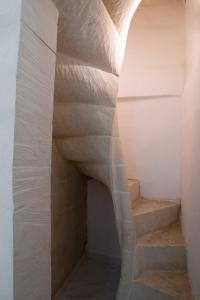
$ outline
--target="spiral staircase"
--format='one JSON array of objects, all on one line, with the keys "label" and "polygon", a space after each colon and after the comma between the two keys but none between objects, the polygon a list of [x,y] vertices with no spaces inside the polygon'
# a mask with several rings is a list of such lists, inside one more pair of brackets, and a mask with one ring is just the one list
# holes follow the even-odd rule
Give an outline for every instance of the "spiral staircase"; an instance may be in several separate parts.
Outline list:
[{"label": "spiral staircase", "polygon": [[[185,244],[181,233],[179,217],[180,204],[166,201],[139,199],[139,184],[136,180],[127,182],[121,150],[117,124],[116,105],[116,100],[118,89],[118,78],[123,58],[126,39],[131,18],[140,2],[135,0],[54,0],[60,14],[58,29],[58,45],[55,88],[54,136],[58,150],[65,159],[72,161],[82,173],[103,183],[109,188],[114,207],[115,217],[121,250],[122,262],[120,280],[117,291],[116,300],[123,300],[133,299],[140,300],[173,299],[192,300],[186,272],[186,259]],[[59,299],[69,299],[62,294]],[[79,295],[77,299],[88,299]]]},{"label": "spiral staircase", "polygon": [[[134,264],[134,272],[132,280],[132,291],[129,299],[134,300],[193,300],[187,273],[186,260],[186,245],[182,234],[180,217],[181,209],[180,203],[167,200],[161,200],[145,199],[140,197],[140,186],[138,180],[129,180],[128,184],[131,197],[132,213],[136,231],[136,244],[133,258]],[[83,258],[73,273],[67,281],[64,287],[58,294],[55,300],[85,299],[100,300],[114,300],[117,286],[119,269],[117,265],[111,265],[96,261],[87,258]]]},{"label": "spiral staircase", "polygon": [[186,247],[181,228],[181,219],[180,221],[181,206],[179,202],[174,202],[167,200],[153,200],[140,198],[139,189],[139,184],[137,180],[130,180],[129,185],[132,201],[132,206],[136,232],[136,244],[134,257],[135,265],[132,295],[130,299],[141,300],[153,299],[166,300],[193,300],[191,293],[190,286],[187,274],[186,259]]}]

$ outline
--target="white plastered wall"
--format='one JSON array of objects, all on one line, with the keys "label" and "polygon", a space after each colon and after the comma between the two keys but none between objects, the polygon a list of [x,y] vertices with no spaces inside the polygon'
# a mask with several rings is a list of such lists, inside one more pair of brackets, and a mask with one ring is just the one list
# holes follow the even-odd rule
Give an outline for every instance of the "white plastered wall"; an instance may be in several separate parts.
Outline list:
[{"label": "white plastered wall", "polygon": [[120,133],[128,177],[140,179],[142,196],[146,197],[175,199],[180,197],[180,167],[181,145],[181,131],[182,103],[180,97],[183,91],[184,79],[184,62],[185,58],[184,49],[184,8],[183,1],[172,0],[172,1],[163,0],[159,1],[155,0],[149,1],[143,0],[134,16],[130,27],[122,72],[120,78],[120,82],[118,100],[118,116]]},{"label": "white plastered wall", "polygon": [[0,300],[45,299],[49,300],[51,296],[51,258],[50,254],[51,244],[51,204],[50,191],[52,129],[53,105],[53,92],[55,68],[56,35],[57,31],[57,12],[51,1],[44,1],[19,0],[15,1],[0,1],[0,21],[1,41],[0,48],[1,58],[0,79],[1,83],[0,112],[1,119],[0,128],[0,163],[1,167],[0,182],[1,195],[0,208]]},{"label": "white plastered wall", "polygon": [[141,196],[149,198],[155,198],[176,199],[180,198],[180,171],[181,141],[181,113],[182,109],[181,104],[180,97],[176,96],[170,97],[150,97],[142,99],[134,98],[122,101],[118,104],[120,131],[122,143],[124,151],[124,158],[128,176],[130,178],[135,178],[139,180],[141,185]]},{"label": "white plastered wall", "polygon": [[183,154],[182,179],[182,209],[184,230],[187,243],[188,257],[188,268],[192,287],[194,294],[196,300],[200,299],[200,239],[199,235],[200,221],[200,154],[200,86],[199,82],[200,74],[200,0],[189,0],[186,5],[187,19],[186,27],[187,31],[186,41],[187,39],[187,56],[186,81],[183,98],[184,104]]}]

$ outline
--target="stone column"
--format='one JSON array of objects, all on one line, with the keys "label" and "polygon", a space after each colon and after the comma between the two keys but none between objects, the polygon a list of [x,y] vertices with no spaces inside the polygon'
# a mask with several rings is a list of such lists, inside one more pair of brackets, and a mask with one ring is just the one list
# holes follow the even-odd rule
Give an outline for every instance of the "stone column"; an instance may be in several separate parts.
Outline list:
[{"label": "stone column", "polygon": [[50,195],[51,187],[50,183],[51,165],[53,103],[54,87],[55,59],[57,31],[57,11],[50,0],[11,0],[9,1],[1,1],[0,6],[0,82],[1,86],[0,95],[0,196],[0,300],[34,300],[38,299],[51,300],[51,199]]}]

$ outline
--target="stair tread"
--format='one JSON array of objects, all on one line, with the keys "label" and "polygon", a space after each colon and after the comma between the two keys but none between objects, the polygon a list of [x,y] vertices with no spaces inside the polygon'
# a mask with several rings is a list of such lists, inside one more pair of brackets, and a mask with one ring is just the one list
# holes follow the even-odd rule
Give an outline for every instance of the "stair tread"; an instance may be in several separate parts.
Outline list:
[{"label": "stair tread", "polygon": [[128,179],[128,186],[130,187],[132,185],[139,184],[139,181],[136,179]]},{"label": "stair tread", "polygon": [[141,199],[138,199],[134,209],[133,212],[135,217],[136,216],[141,215],[149,213],[163,209],[176,206],[180,206],[180,204],[178,203],[167,200],[152,200],[140,198]]},{"label": "stair tread", "polygon": [[138,282],[148,286],[154,289],[173,297],[174,299],[181,300],[193,300],[191,293],[190,285],[186,271],[155,271],[151,270],[153,271],[147,271],[141,274],[134,282]]},{"label": "stair tread", "polygon": [[143,246],[143,245],[148,246],[176,246],[180,245],[181,246],[185,246],[185,243],[181,228],[181,226],[180,222],[177,222],[163,228],[150,233],[144,235],[138,239],[137,244]]}]

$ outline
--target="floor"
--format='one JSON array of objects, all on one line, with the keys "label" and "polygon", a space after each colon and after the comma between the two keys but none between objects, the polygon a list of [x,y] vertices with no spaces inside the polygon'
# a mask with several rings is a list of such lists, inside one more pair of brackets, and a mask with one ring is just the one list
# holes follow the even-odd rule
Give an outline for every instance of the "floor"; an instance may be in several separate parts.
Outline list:
[{"label": "floor", "polygon": [[119,280],[120,274],[120,265],[115,265],[109,264],[92,259],[87,257],[83,257],[81,261],[75,270],[71,275],[66,281],[61,289],[56,296],[54,300],[114,300]]}]

